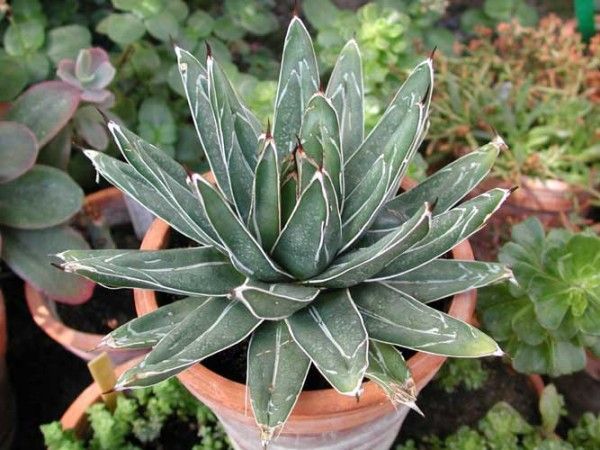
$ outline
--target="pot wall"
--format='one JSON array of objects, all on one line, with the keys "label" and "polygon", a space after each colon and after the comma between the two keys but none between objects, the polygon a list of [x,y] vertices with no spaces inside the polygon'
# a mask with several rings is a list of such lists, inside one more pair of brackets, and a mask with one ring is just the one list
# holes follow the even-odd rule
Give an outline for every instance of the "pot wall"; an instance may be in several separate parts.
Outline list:
[{"label": "pot wall", "polygon": [[7,331],[6,314],[3,295],[0,290],[0,450],[8,450],[11,446],[13,440],[15,429],[15,404],[8,378],[8,370],[5,357],[7,349]]}]

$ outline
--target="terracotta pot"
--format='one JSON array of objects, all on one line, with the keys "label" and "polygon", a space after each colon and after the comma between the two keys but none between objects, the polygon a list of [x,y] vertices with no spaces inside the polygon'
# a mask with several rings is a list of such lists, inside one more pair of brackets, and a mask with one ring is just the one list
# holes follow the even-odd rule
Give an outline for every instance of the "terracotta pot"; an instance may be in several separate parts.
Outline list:
[{"label": "terracotta pot", "polygon": [[15,404],[8,378],[8,370],[5,358],[8,346],[7,341],[7,326],[5,306],[2,291],[0,291],[0,450],[8,450],[11,446],[14,437],[15,427]]},{"label": "terracotta pot", "polygon": [[[57,313],[55,302],[49,299],[27,282],[25,285],[25,296],[29,310],[36,324],[50,337],[72,353],[85,360],[90,360],[106,349],[94,350],[102,339],[102,335],[79,331],[69,327],[63,323]],[[83,209],[90,215],[101,214],[108,225],[116,225],[126,223],[130,220],[123,198],[123,194],[115,188],[108,188],[92,194],[86,197]],[[141,351],[128,351],[110,350],[108,352],[114,362],[118,364],[145,353]]]},{"label": "terracotta pot", "polygon": [[[295,449],[369,450],[388,449],[393,442],[408,411],[407,407],[394,408],[380,388],[373,382],[365,382],[363,386],[364,392],[359,401],[339,394],[332,389],[328,389],[303,392],[282,432],[269,448],[274,450]],[[258,437],[258,431],[247,400],[245,385],[227,379],[199,364],[197,364],[178,375],[181,382],[201,401],[212,409],[219,418],[230,437],[240,450],[262,449]],[[419,391],[431,380],[447,358],[418,352],[407,361]],[[476,304],[476,290],[454,296],[450,305],[449,314],[459,319],[468,321],[472,318]],[[157,219],[148,231],[142,243],[142,250],[167,248],[170,227],[165,222]],[[134,289],[134,295],[138,316],[148,313],[158,308],[155,292],[150,290]],[[467,260],[474,259],[469,242],[465,241],[452,250],[454,258]]]},{"label": "terracotta pot", "polygon": [[545,180],[523,176],[517,182],[509,181],[493,177],[485,179],[473,192],[476,196],[495,187],[508,188],[517,185],[518,189],[507,199],[503,206],[494,216],[493,220],[502,222],[507,221],[514,223],[519,222],[533,215],[537,216],[546,226],[561,226],[565,217],[576,212],[583,214],[589,209],[591,196],[587,193],[565,182],[553,179]]}]

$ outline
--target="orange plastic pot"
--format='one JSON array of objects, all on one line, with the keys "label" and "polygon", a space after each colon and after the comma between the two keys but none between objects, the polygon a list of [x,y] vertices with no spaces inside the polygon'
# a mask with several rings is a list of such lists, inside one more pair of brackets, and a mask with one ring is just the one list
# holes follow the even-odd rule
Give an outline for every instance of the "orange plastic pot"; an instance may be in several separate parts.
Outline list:
[{"label": "orange plastic pot", "polygon": [[15,406],[13,397],[8,378],[8,370],[5,358],[8,346],[6,313],[3,294],[0,290],[0,450],[8,450],[11,446],[14,437],[15,427]]},{"label": "orange plastic pot", "polygon": [[[56,311],[56,305],[54,301],[49,299],[41,292],[36,289],[29,283],[25,283],[25,295],[28,307],[34,321],[49,337],[77,356],[85,360],[91,360],[104,350],[95,350],[103,336],[102,335],[79,331],[68,326],[63,323]],[[116,225],[129,222],[129,216],[123,198],[123,194],[115,188],[108,188],[92,194],[86,197],[83,209],[86,214],[93,215],[101,214],[108,225]],[[113,362],[118,364],[140,355],[144,352],[111,350],[108,352]]]},{"label": "orange plastic pot", "polygon": [[[391,446],[408,411],[407,407],[394,408],[382,390],[372,381],[363,383],[364,391],[359,401],[339,394],[332,389],[305,391],[301,394],[292,414],[281,433],[269,448],[276,450],[290,449],[383,450]],[[196,364],[177,376],[191,393],[216,413],[238,450],[262,450],[258,437],[258,431],[248,402],[246,386],[223,377],[200,364]],[[445,361],[444,357],[419,352],[410,358],[408,362],[418,389],[422,389],[435,375]],[[474,314],[476,303],[476,290],[453,296],[448,313],[452,316],[465,321],[470,321]],[[157,219],[149,229],[142,243],[141,249],[152,250],[167,248],[170,228],[164,221]],[[141,316],[157,309],[158,305],[155,292],[151,290],[135,289],[134,296],[137,313]],[[452,249],[452,257],[463,260],[473,260],[473,253],[467,240]]]}]

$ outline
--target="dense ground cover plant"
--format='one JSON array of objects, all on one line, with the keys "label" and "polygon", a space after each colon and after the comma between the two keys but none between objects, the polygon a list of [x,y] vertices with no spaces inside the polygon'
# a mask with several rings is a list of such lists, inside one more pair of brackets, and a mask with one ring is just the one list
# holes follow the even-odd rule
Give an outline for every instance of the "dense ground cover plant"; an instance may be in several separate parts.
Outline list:
[{"label": "dense ground cover plant", "polygon": [[[168,428],[170,422],[181,422],[185,424],[198,425],[198,444],[194,445],[190,450],[225,450],[230,448],[227,439],[216,418],[207,407],[198,402],[175,378],[148,388],[134,391],[126,396],[118,396],[115,410],[110,412],[104,403],[96,403],[86,411],[90,429],[88,436],[77,437],[73,430],[64,430],[59,421],[40,426],[44,436],[45,444],[49,450],[134,450],[143,448],[156,441],[160,441],[163,429]],[[171,443],[165,441],[162,445]]]},{"label": "dense ground cover plant", "polygon": [[439,150],[462,154],[491,135],[490,124],[496,126],[512,150],[503,152],[492,172],[501,178],[516,180],[522,175],[560,179],[593,190],[600,159],[599,147],[600,107],[597,101],[599,55],[597,43],[593,42],[587,47],[576,32],[574,22],[564,22],[555,16],[547,16],[536,28],[524,27],[516,23],[498,25],[495,33],[488,29],[481,29],[477,38],[458,49],[458,56],[440,56],[438,65],[439,81],[432,119],[430,151]]},{"label": "dense ground cover plant", "polygon": [[538,20],[538,15],[536,9],[524,0],[484,0],[482,7],[471,7],[464,12],[461,17],[460,22],[462,30],[467,33],[474,33],[477,27],[481,27],[494,28],[501,23],[511,22],[515,20],[524,26],[535,26]]},{"label": "dense ground cover plant", "polygon": [[474,427],[463,426],[454,433],[446,437],[430,436],[419,442],[411,440],[402,445],[397,446],[395,450],[542,450],[584,450],[596,448],[600,443],[600,417],[596,416],[591,413],[586,413],[574,427],[570,429],[564,439],[555,434],[555,430],[560,418],[564,413],[564,401],[552,384],[545,388],[539,404],[542,423],[538,426],[529,423],[509,403],[501,402],[492,407],[483,419]]},{"label": "dense ground cover plant", "polygon": [[444,389],[448,393],[454,392],[459,388],[463,388],[469,391],[479,389],[483,386],[488,378],[488,371],[482,364],[481,360],[475,359],[451,359],[445,363],[436,376],[436,383]]},{"label": "dense ground cover plant", "polygon": [[329,0],[308,0],[303,3],[303,12],[310,24],[317,30],[316,45],[321,69],[325,74],[330,72],[340,51],[349,39],[355,38],[363,51],[364,71],[369,76],[365,78],[365,117],[367,129],[372,128],[395,93],[397,84],[406,77],[419,60],[437,46],[450,52],[454,38],[451,32],[444,28],[434,25],[445,13],[448,1],[442,0],[413,0],[393,1],[381,0],[370,2],[355,11],[338,8]]},{"label": "dense ground cover plant", "polygon": [[190,297],[176,301],[117,329],[104,339],[104,345],[121,348],[153,347],[145,360],[119,377],[118,390],[152,385],[250,336],[247,380],[250,402],[265,443],[287,420],[301,391],[311,363],[341,395],[359,396],[364,376],[376,381],[395,402],[414,406],[415,388],[407,365],[395,345],[447,356],[468,357],[502,354],[495,342],[477,329],[427,305],[432,301],[505,278],[510,272],[500,264],[439,258],[480,228],[511,192],[497,188],[456,206],[487,173],[504,144],[499,138],[434,174],[414,189],[396,196],[399,183],[424,136],[432,91],[433,75],[431,59],[424,60],[410,74],[371,133],[364,137],[361,57],[355,40],[346,43],[325,90],[321,92],[318,67],[310,36],[299,18],[294,16],[286,36],[273,115],[273,130],[265,129],[238,96],[219,63],[209,51],[204,64],[182,48],[176,48],[179,69],[201,143],[215,178],[214,186],[198,174],[191,174],[160,150],[114,122],[108,124],[126,163],[94,151],[85,152],[101,175],[200,246],[151,251],[98,250],[61,252],[56,258],[65,271],[77,273],[110,287],[148,288]]},{"label": "dense ground cover plant", "polygon": [[561,229],[555,229],[545,233],[539,220],[532,218],[512,228],[512,241],[502,246],[499,259],[511,267],[517,283],[507,283],[484,289],[480,292],[479,311],[483,326],[498,340],[503,343],[503,348],[512,356],[514,368],[521,372],[546,374],[557,376],[584,369],[587,349],[600,356],[600,280],[600,238],[592,233],[574,233]]}]

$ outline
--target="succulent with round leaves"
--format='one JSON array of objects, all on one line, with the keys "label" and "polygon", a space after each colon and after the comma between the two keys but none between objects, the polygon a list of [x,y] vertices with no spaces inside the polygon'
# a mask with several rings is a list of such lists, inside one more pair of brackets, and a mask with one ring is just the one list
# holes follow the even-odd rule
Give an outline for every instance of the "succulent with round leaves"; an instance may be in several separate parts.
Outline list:
[{"label": "succulent with round leaves", "polygon": [[104,345],[117,348],[153,348],[143,361],[120,377],[116,390],[152,385],[250,337],[247,380],[252,408],[265,443],[283,426],[298,398],[311,363],[341,395],[358,396],[365,376],[379,384],[394,402],[414,406],[415,388],[405,360],[395,346],[452,357],[473,357],[502,354],[496,343],[481,331],[428,305],[432,301],[505,278],[510,272],[501,264],[445,259],[440,257],[480,228],[510,193],[498,188],[457,205],[488,172],[503,144],[499,138],[446,167],[411,190],[396,196],[399,184],[425,133],[433,80],[432,60],[421,62],[407,79],[370,135],[364,136],[361,56],[355,41],[350,41],[342,51],[325,91],[320,91],[319,73],[311,39],[301,20],[295,17],[289,26],[283,52],[272,130],[264,133],[254,115],[244,105],[210,51],[204,65],[183,49],[177,47],[178,65],[203,151],[207,156],[215,181],[214,185],[198,174],[188,175],[185,169],[152,145],[113,122],[108,125],[127,162],[93,151],[86,152],[100,174],[198,245],[190,247],[151,251],[140,250],[68,251],[56,255],[63,268],[110,287],[144,288],[187,296],[118,328],[104,339]]}]

